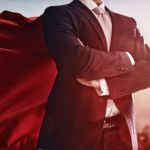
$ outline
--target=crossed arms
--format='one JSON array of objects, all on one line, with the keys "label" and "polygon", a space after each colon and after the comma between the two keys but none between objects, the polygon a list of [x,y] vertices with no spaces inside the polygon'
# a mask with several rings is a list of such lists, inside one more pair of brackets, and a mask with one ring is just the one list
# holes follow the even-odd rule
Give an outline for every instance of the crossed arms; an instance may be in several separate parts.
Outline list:
[{"label": "crossed arms", "polygon": [[[95,88],[96,91],[99,96],[109,96],[110,94],[106,79],[104,78],[97,80],[92,80],[88,81],[85,79],[81,78],[77,78],[77,81],[82,84],[86,86],[92,87]],[[135,63],[135,62],[132,56],[129,52],[126,52],[126,53],[128,56],[130,60],[132,65],[136,64]],[[78,39],[83,46],[84,46],[80,39]]]},{"label": "crossed arms", "polygon": [[[137,29],[135,43],[136,46],[135,49],[134,58],[136,62],[135,66],[132,65],[129,58],[125,52],[107,52],[92,48],[88,46],[83,46],[77,38],[74,27],[73,28],[72,23],[67,14],[65,10],[58,7],[49,7],[45,12],[42,17],[44,33],[45,39],[49,50],[51,54],[54,58],[57,64],[65,69],[69,74],[75,78],[80,78],[88,80],[86,81],[94,80],[98,80],[104,77],[107,81],[110,93],[110,98],[115,99],[130,94],[134,92],[150,86],[150,69],[148,69],[150,64],[149,55],[150,57],[150,52],[149,48],[145,45],[143,40]],[[120,88],[121,83],[124,85]],[[143,78],[143,80],[139,79]]]}]

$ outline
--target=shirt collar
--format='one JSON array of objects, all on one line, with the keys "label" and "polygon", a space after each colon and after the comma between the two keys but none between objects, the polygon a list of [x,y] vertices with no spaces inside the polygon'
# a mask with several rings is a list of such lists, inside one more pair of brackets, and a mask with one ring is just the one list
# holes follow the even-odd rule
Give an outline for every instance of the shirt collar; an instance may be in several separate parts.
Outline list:
[{"label": "shirt collar", "polygon": [[92,11],[94,8],[99,7],[100,7],[105,10],[105,5],[103,0],[102,3],[99,5],[98,5],[92,0],[78,0],[83,4],[89,9]]}]

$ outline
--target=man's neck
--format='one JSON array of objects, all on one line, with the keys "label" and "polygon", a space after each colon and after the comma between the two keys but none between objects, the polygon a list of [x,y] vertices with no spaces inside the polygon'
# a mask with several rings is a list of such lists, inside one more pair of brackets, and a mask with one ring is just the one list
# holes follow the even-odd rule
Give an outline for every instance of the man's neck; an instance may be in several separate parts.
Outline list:
[{"label": "man's neck", "polygon": [[97,5],[102,5],[100,4],[104,1],[102,0],[93,0]]}]

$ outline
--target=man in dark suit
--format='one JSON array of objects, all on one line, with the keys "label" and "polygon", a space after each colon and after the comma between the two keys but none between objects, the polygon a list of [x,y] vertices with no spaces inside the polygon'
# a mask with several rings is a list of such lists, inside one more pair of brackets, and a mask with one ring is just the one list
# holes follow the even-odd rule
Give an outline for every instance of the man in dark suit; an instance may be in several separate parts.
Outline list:
[{"label": "man in dark suit", "polygon": [[134,105],[132,97],[132,93],[148,87],[150,86],[150,71],[149,67],[150,63],[150,50],[144,41],[137,28],[135,20],[132,18],[115,13],[109,10],[104,4],[103,0],[76,0],[66,5],[48,7],[42,16],[44,35],[46,43],[50,53],[54,57],[58,70],[58,74],[48,101],[46,111],[39,138],[38,147],[47,150],[111,150],[137,150],[137,142],[134,115]]}]

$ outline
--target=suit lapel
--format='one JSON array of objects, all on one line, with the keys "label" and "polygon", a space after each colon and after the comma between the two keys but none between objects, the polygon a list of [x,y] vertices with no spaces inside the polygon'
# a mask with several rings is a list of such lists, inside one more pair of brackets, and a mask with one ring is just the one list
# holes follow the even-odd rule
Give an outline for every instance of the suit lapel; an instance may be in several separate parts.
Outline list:
[{"label": "suit lapel", "polygon": [[105,49],[103,50],[107,50],[107,44],[105,36],[102,28],[99,23],[97,19],[91,11],[78,0],[74,0],[71,4],[71,5],[85,16],[89,21],[96,33],[98,37],[99,38],[103,48]]}]

